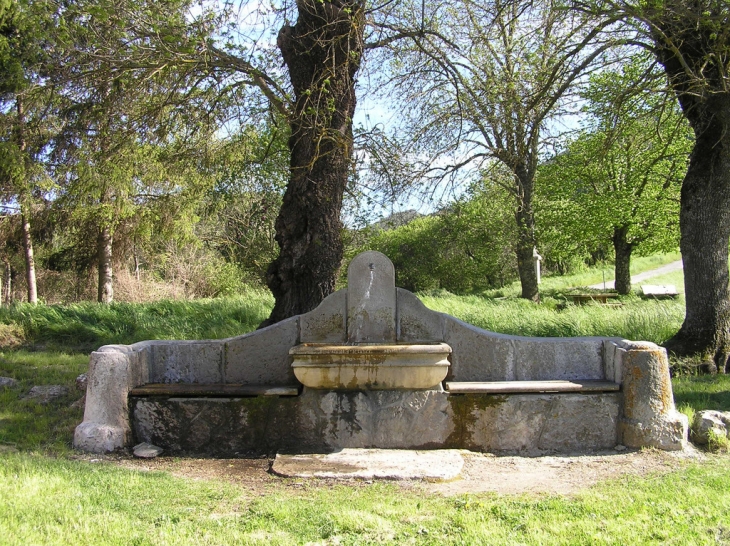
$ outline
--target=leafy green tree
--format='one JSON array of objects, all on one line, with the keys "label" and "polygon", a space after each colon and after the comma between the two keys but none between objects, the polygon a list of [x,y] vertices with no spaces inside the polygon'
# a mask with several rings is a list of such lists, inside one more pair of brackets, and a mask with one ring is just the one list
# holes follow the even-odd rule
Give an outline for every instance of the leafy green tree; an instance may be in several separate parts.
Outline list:
[{"label": "leafy green tree", "polygon": [[460,0],[448,5],[429,5],[425,12],[412,4],[404,4],[401,17],[417,28],[427,24],[435,32],[418,34],[410,41],[398,42],[391,47],[392,55],[389,65],[395,85],[394,98],[401,107],[404,123],[400,130],[405,143],[393,159],[395,163],[409,166],[415,183],[479,175],[486,162],[496,159],[512,174],[503,187],[513,198],[512,208],[517,230],[515,249],[523,298],[539,300],[537,280],[533,264],[533,252],[537,242],[533,206],[537,168],[549,136],[547,129],[566,110],[568,98],[585,73],[591,69],[610,44],[595,21],[577,12],[566,15],[561,2],[550,0],[536,2]]},{"label": "leafy green tree", "polygon": [[31,223],[40,195],[50,189],[50,180],[42,162],[52,131],[53,96],[51,86],[47,85],[48,54],[54,36],[51,20],[45,3],[3,0],[0,4],[0,188],[5,205],[17,208],[21,221],[23,247],[26,270],[27,298],[29,302],[36,303],[38,298],[37,292]]},{"label": "leafy green tree", "polygon": [[583,109],[590,117],[580,135],[568,143],[565,150],[540,170],[538,177],[541,197],[544,202],[539,216],[542,224],[550,226],[571,242],[565,247],[577,249],[584,245],[597,246],[611,241],[615,256],[615,287],[620,294],[630,293],[630,259],[634,251],[646,253],[671,250],[678,245],[679,191],[691,144],[689,129],[677,107],[662,93],[663,81],[651,69],[645,58],[625,66],[621,72],[607,71],[594,75],[584,97],[588,105]]},{"label": "leafy green tree", "polygon": [[377,229],[371,234],[366,243],[367,248],[381,251],[389,257],[395,265],[397,285],[412,291],[435,289],[440,288],[456,293],[463,293],[481,289],[499,287],[514,279],[516,271],[514,255],[515,227],[510,208],[510,197],[492,181],[475,184],[457,202],[433,215],[414,219],[403,226],[392,229]]},{"label": "leafy green tree", "polygon": [[682,328],[665,346],[679,354],[701,354],[708,366],[723,371],[730,370],[730,293],[728,287],[728,245],[730,241],[730,82],[728,76],[728,63],[730,59],[730,4],[725,0],[587,0],[574,3],[574,8],[613,18],[618,14],[643,37],[643,46],[654,54],[666,73],[671,87],[694,134],[695,140],[687,172],[682,184],[680,208],[680,246],[684,266],[686,313]]},{"label": "leafy green tree", "polygon": [[[269,268],[266,280],[276,299],[269,324],[311,309],[333,290],[342,255],[340,209],[352,162],[352,121],[355,105],[355,77],[362,58],[365,15],[362,0],[296,1],[296,25],[289,24],[290,5],[279,12],[285,19],[277,37],[277,49],[259,35],[263,26],[251,21],[239,22],[236,18],[246,6],[225,3],[220,14],[189,0],[171,0],[166,2],[121,0],[117,2],[107,0],[78,2],[65,7],[66,12],[74,12],[79,34],[97,47],[81,47],[75,58],[75,72],[89,81],[112,83],[126,73],[143,83],[163,77],[170,90],[162,95],[172,103],[197,102],[229,127],[249,125],[274,108],[289,124],[290,175],[276,226],[279,255]],[[263,22],[264,34],[273,30],[272,20]]]}]

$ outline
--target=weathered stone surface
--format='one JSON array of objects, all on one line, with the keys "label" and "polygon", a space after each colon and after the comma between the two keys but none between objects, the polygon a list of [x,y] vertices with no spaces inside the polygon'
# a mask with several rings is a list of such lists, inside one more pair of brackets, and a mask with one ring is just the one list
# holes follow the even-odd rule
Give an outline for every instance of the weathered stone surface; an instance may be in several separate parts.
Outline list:
[{"label": "weathered stone surface", "polygon": [[223,383],[223,343],[219,341],[203,341],[197,342],[171,341],[152,345],[152,354],[150,372],[150,382],[157,383]]},{"label": "weathered stone surface", "polygon": [[413,343],[431,341],[442,341],[444,337],[444,331],[445,315],[428,309],[413,293],[397,287],[396,292],[397,298],[396,321],[397,338],[399,342],[406,342]]},{"label": "weathered stone surface", "polygon": [[692,441],[700,445],[707,445],[711,440],[712,436],[730,438],[730,412],[723,412],[711,410],[704,410],[696,412],[694,418],[692,426]]},{"label": "weathered stone surface", "polygon": [[346,324],[347,290],[343,289],[328,296],[316,309],[300,316],[300,343],[322,343],[341,344],[347,342]]},{"label": "weathered stone surface", "polygon": [[445,393],[433,390],[420,391],[329,392],[306,389],[300,399],[301,405],[303,431],[320,437],[327,451],[350,447],[355,448],[413,449],[422,448],[433,448],[442,446],[452,431],[454,426],[447,414],[448,401]]},{"label": "weathered stone surface", "polygon": [[78,375],[75,381],[75,386],[78,391],[85,393],[87,389],[88,383],[88,374],[86,373]]},{"label": "weathered stone surface", "polygon": [[617,392],[591,395],[577,394],[507,395],[498,396],[480,395],[460,395],[450,397],[450,413],[456,425],[456,433],[449,439],[448,446],[478,450],[495,451],[568,451],[609,448],[615,446],[620,397]]},{"label": "weathered stone surface", "polygon": [[6,377],[0,377],[0,389],[11,388],[9,389],[16,388],[19,386],[19,382],[16,380],[12,378]]},{"label": "weathered stone surface", "polygon": [[152,443],[174,453],[206,453],[212,455],[260,455],[283,451],[291,453],[330,452],[346,448],[431,449],[444,447],[488,451],[568,451],[611,448],[616,445],[619,393],[498,396],[476,395],[451,396],[441,391],[410,391],[331,392],[306,389],[302,395],[296,398],[196,399],[154,397],[131,399],[137,440]]},{"label": "weathered stone surface", "polygon": [[32,387],[28,393],[22,398],[33,400],[41,404],[47,404],[59,398],[66,396],[70,390],[66,387],[61,385],[41,385]]},{"label": "weathered stone surface", "polygon": [[422,479],[440,481],[457,479],[465,463],[459,450],[414,451],[410,450],[353,449],[347,448],[338,452],[327,454],[294,455],[277,454],[272,467],[274,473],[283,477],[351,479],[390,479],[399,480]]},{"label": "weathered stone surface", "polygon": [[688,418],[675,410],[666,350],[648,342],[631,342],[623,340],[619,345],[626,351],[622,355],[623,392],[622,415],[619,434],[622,444],[631,447],[654,447],[665,450],[680,450],[686,447],[688,432]]},{"label": "weathered stone surface", "polygon": [[337,390],[432,389],[439,385],[446,375],[449,365],[448,357],[452,349],[444,343],[429,343],[427,344],[374,344],[354,345],[300,344],[290,350],[293,360],[292,367],[297,378],[303,385],[311,388]]},{"label": "weathered stone surface", "polygon": [[144,442],[137,445],[133,447],[133,453],[135,457],[148,459],[155,458],[162,454],[164,451],[163,449],[154,445]]},{"label": "weathered stone surface", "polygon": [[604,379],[603,348],[603,338],[530,338],[491,333],[446,315],[444,341],[452,347],[452,368],[447,378],[450,381],[505,381],[526,380],[573,379],[596,380]]},{"label": "weathered stone surface", "polygon": [[263,329],[241,336],[225,340],[225,373],[224,382],[232,383],[268,385],[284,385],[295,384],[296,380],[291,367],[291,358],[289,354],[289,349],[298,343],[299,331],[299,317],[292,317]]},{"label": "weathered stone surface", "polygon": [[353,259],[348,268],[347,325],[347,338],[349,343],[392,343],[396,341],[396,303],[395,272],[392,262],[384,255],[375,251],[368,251],[362,253]]},{"label": "weathered stone surface", "polygon": [[127,393],[146,375],[139,368],[138,352],[127,346],[104,346],[91,354],[84,420],[75,430],[74,439],[74,446],[81,450],[99,453],[115,450],[129,445],[131,438]]}]

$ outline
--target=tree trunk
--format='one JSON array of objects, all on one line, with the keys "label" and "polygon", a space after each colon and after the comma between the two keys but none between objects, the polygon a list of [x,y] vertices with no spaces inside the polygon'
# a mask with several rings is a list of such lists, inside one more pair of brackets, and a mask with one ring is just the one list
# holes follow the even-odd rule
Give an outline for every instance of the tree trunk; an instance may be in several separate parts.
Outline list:
[{"label": "tree trunk", "polygon": [[[727,134],[723,137],[724,143],[718,145],[720,135],[714,131],[712,136],[708,132],[698,135],[681,191],[680,218],[680,246],[683,261],[686,305],[685,320],[679,332],[667,343],[667,347],[678,354],[702,354],[705,361],[712,361],[719,372],[725,372],[730,351],[730,308],[728,288],[728,245],[730,238],[730,141]],[[729,123],[722,129],[727,133],[730,129]],[[730,116],[730,106],[726,114]]]},{"label": "tree trunk", "polygon": [[104,225],[99,230],[97,244],[98,278],[98,296],[97,301],[100,303],[109,303],[113,301],[113,279],[112,256],[112,246],[113,240],[112,231],[109,226]]},{"label": "tree trunk", "polygon": [[23,241],[23,246],[26,265],[26,272],[27,292],[28,302],[32,304],[37,304],[37,291],[34,258],[29,216],[31,212],[31,208],[30,204],[31,198],[29,190],[27,189],[28,177],[28,158],[26,153],[27,143],[25,137],[24,108],[22,100],[18,97],[16,101],[17,117],[18,121],[17,130],[17,144],[23,158],[23,163],[24,167],[22,175],[23,179],[18,181],[19,193],[19,199],[21,210],[21,225]]},{"label": "tree trunk", "polygon": [[518,239],[516,248],[517,262],[522,291],[521,297],[532,301],[539,302],[539,295],[537,279],[533,257],[536,246],[534,212],[532,208],[532,199],[534,180],[526,168],[516,168],[515,173],[520,197],[518,201],[515,216],[518,229]]},{"label": "tree trunk", "polygon": [[4,256],[3,261],[4,266],[3,279],[3,300],[2,300],[5,305],[10,305],[12,301],[12,271],[10,262],[8,258]]},{"label": "tree trunk", "polygon": [[296,97],[295,107],[290,119],[291,132],[289,147],[291,152],[290,177],[276,224],[276,239],[281,253],[267,271],[267,283],[275,297],[275,304],[270,316],[262,327],[311,310],[333,291],[343,252],[340,215],[344,190],[347,184],[352,158],[352,118],[356,107],[355,78],[362,57],[364,16],[363,5],[359,0],[336,0],[324,2],[316,0],[297,0],[299,15],[295,26],[286,25],[280,31],[277,42],[287,66]]},{"label": "tree trunk", "polygon": [[714,24],[708,23],[710,17],[726,17],[727,6],[708,4],[706,14],[696,9],[693,4],[676,1],[664,7],[657,17],[656,50],[659,61],[663,65],[684,113],[695,134],[695,143],[681,191],[680,206],[680,241],[684,270],[686,307],[685,320],[679,332],[666,344],[667,348],[680,355],[701,354],[709,368],[714,365],[719,372],[726,372],[730,353],[730,306],[728,286],[728,244],[730,240],[730,98],[724,68],[719,66],[714,52],[729,45],[728,34],[718,34]]},{"label": "tree trunk", "polygon": [[37,305],[37,291],[35,269],[34,257],[32,241],[30,229],[30,223],[28,219],[28,214],[25,209],[21,216],[22,233],[24,254],[26,266],[27,298],[29,303]]},{"label": "tree trunk", "polygon": [[613,243],[615,254],[615,288],[618,293],[624,295],[628,295],[631,291],[631,286],[630,263],[633,245],[627,241],[628,227],[624,226],[622,227],[614,227],[613,239]]}]

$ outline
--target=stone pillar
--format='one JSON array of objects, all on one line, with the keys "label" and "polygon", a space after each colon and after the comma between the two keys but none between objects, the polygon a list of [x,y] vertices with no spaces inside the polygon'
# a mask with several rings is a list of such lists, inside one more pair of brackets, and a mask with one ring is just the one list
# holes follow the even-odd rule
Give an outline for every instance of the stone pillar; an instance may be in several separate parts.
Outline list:
[{"label": "stone pillar", "polygon": [[126,346],[104,346],[91,354],[89,369],[84,421],[76,427],[74,437],[74,448],[97,453],[109,452],[129,445],[132,441],[128,405],[128,392],[137,385],[144,382],[142,378],[138,377],[140,371],[135,354]]},{"label": "stone pillar", "polygon": [[395,273],[393,264],[384,254],[374,251],[367,251],[354,258],[348,268],[347,323],[347,343],[396,343],[396,302]]},{"label": "stone pillar", "polygon": [[622,416],[619,425],[619,441],[628,447],[654,447],[665,450],[680,450],[686,447],[689,423],[687,417],[676,410],[674,404],[666,350],[652,343],[621,341],[620,346],[622,377]]}]

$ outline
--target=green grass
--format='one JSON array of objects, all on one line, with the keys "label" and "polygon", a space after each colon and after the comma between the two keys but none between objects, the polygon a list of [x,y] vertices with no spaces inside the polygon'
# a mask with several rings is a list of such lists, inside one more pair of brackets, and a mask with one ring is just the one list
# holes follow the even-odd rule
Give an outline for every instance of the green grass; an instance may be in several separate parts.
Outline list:
[{"label": "green grass", "polygon": [[89,302],[67,305],[37,305],[21,304],[0,308],[0,324],[17,325],[25,343],[66,350],[70,349],[88,351],[105,344],[128,344],[147,339],[214,339],[234,336],[254,329],[268,316],[273,303],[272,295],[264,290],[250,289],[245,294],[235,297],[214,299],[163,301],[143,304],[115,303],[104,305]]},{"label": "green grass", "polygon": [[678,407],[689,406],[695,411],[709,409],[723,411],[730,411],[730,375],[719,375],[715,376],[681,376],[673,379],[673,387],[675,402]]},{"label": "green grass", "polygon": [[[575,287],[585,287],[603,282],[604,278],[609,281],[614,279],[614,266],[609,263],[593,267],[568,275],[543,275],[541,280],[540,289],[541,293],[550,294],[562,292]],[[661,266],[681,259],[680,252],[672,252],[643,257],[632,257],[630,270],[632,275],[657,268]],[[483,295],[489,297],[499,297],[503,296],[518,297],[521,291],[520,281],[516,281],[502,288],[484,291]],[[650,283],[655,284],[653,278]]]},{"label": "green grass", "polygon": [[[70,407],[73,402],[83,395],[75,389],[75,378],[88,370],[88,355],[47,352],[7,351],[0,353],[0,376],[11,377],[19,382],[19,388],[0,390],[0,446],[11,447],[27,451],[37,450],[59,454],[70,451],[74,427],[82,421],[83,409]],[[48,406],[22,397],[35,385],[55,385],[65,385],[69,390],[68,395],[53,401]]]},{"label": "green grass", "polygon": [[650,341],[661,344],[674,334],[680,327],[684,317],[684,306],[681,300],[643,300],[631,296],[620,299],[624,304],[619,307],[606,306],[597,304],[583,305],[566,304],[567,300],[558,300],[554,298],[544,298],[544,302],[538,305],[519,298],[497,300],[480,296],[457,296],[450,294],[433,295],[419,294],[426,307],[449,314],[467,322],[488,330],[506,334],[547,337],[595,336],[621,337],[628,339]]},{"label": "green grass", "polygon": [[184,480],[165,473],[125,470],[110,464],[51,459],[27,454],[3,454],[0,459],[0,543],[5,544],[325,544],[455,544],[713,544],[730,539],[730,486],[730,458],[717,456],[702,464],[691,464],[667,475],[611,481],[572,496],[500,496],[491,494],[465,495],[448,498],[380,483],[355,487],[323,485],[294,489],[281,486],[267,488],[265,495],[216,480]]}]

